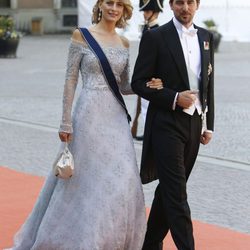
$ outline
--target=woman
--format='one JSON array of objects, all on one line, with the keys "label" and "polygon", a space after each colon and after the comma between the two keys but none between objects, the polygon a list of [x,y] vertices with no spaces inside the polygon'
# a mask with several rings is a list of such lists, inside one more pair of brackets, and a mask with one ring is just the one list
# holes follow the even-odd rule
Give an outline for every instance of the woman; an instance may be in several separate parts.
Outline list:
[{"label": "woman", "polygon": [[[69,49],[68,64],[63,102],[63,115],[59,133],[61,141],[70,141],[69,147],[74,157],[75,165],[74,175],[68,180],[58,179],[51,173],[47,179],[36,205],[28,219],[16,236],[14,250],[141,250],[146,227],[146,220],[143,193],[136,163],[135,151],[126,114],[112,93],[104,77],[99,64],[94,54],[90,49],[78,30],[75,29]],[[93,21],[94,25],[89,28],[90,33],[100,44],[110,63],[122,93],[128,94],[132,93],[128,80],[128,41],[117,34],[115,28],[125,26],[132,13],[132,8],[129,0],[98,0],[93,11]],[[71,118],[71,112],[79,71],[81,72],[83,87],[75,107],[72,122]],[[162,82],[153,79],[149,87],[158,89],[162,87]]]}]

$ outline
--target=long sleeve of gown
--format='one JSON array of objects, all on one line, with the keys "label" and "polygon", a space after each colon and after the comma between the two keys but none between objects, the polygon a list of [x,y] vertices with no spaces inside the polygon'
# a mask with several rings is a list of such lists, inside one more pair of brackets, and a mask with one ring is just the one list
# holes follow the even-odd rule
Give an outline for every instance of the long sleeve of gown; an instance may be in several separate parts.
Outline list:
[{"label": "long sleeve of gown", "polygon": [[63,97],[63,101],[62,118],[60,126],[59,132],[64,132],[71,133],[73,132],[72,123],[71,112],[72,114],[72,106],[76,89],[76,88],[78,81],[79,71],[81,62],[83,55],[83,49],[82,45],[72,41],[70,44],[69,48],[67,64],[66,77],[64,88]]},{"label": "long sleeve of gown", "polygon": [[130,58],[128,58],[124,69],[121,75],[120,80],[120,90],[123,95],[125,95],[134,94],[134,93],[131,87],[130,77],[129,72],[130,74],[129,59]]}]

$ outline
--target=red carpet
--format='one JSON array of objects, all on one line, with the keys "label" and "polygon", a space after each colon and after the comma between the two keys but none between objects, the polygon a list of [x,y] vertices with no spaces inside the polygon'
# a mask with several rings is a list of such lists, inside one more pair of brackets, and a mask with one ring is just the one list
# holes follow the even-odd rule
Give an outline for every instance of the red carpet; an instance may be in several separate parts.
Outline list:
[{"label": "red carpet", "polygon": [[[34,203],[45,178],[24,174],[0,166],[0,249],[11,246],[13,236],[25,219],[31,210]],[[196,250],[246,250],[250,249],[250,235],[240,233],[220,227],[196,221],[194,221],[194,231],[196,243]],[[170,236],[168,236],[164,242],[164,250],[176,250]]]}]

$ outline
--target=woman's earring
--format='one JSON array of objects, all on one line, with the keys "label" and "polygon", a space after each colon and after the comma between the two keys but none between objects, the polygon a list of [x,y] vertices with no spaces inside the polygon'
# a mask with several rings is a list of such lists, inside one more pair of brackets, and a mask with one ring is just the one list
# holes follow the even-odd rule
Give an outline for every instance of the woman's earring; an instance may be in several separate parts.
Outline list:
[{"label": "woman's earring", "polygon": [[99,23],[101,21],[102,13],[102,12],[99,8],[98,19],[97,19]]}]

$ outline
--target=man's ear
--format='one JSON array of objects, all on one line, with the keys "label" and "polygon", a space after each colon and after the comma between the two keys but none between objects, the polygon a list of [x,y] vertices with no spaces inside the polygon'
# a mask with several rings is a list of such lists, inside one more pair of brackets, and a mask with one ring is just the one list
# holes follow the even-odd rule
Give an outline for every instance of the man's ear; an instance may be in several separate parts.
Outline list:
[{"label": "man's ear", "polygon": [[199,3],[198,1],[196,10],[198,10],[200,5],[200,1]]}]

